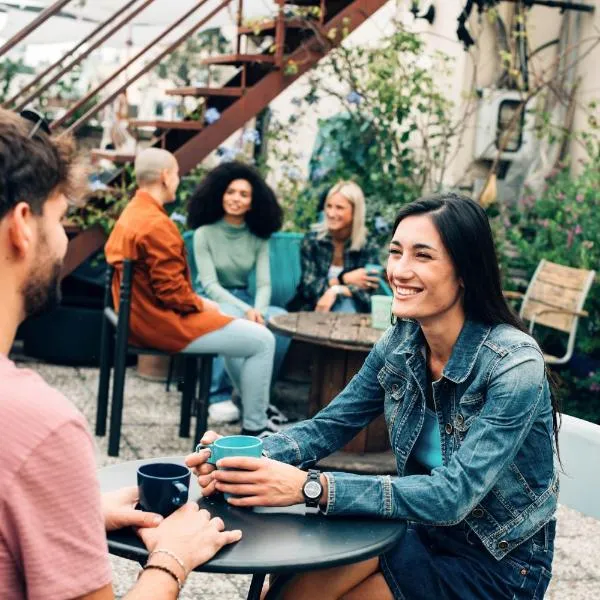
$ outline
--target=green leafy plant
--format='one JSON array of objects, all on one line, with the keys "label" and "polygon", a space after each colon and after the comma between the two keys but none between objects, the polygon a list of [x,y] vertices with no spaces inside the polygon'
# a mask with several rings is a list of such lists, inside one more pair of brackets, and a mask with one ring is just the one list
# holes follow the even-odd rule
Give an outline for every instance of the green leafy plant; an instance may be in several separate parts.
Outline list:
[{"label": "green leafy plant", "polygon": [[8,99],[11,86],[14,79],[17,75],[25,73],[30,75],[34,74],[34,70],[26,65],[20,57],[17,61],[7,58],[6,58],[0,61],[0,103],[4,102]]},{"label": "green leafy plant", "polygon": [[[457,137],[459,126],[450,119],[452,106],[439,82],[439,75],[450,74],[451,59],[440,52],[428,58],[424,43],[418,35],[406,31],[399,26],[395,32],[384,39],[377,47],[359,46],[343,46],[331,52],[311,74],[308,93],[302,98],[293,99],[298,109],[283,122],[273,121],[269,133],[269,154],[273,163],[283,164],[282,175],[278,173],[277,182],[283,192],[279,194],[289,206],[286,227],[306,230],[306,216],[313,216],[322,193],[340,179],[354,179],[366,194],[371,230],[380,233],[382,240],[388,233],[384,225],[392,222],[399,206],[416,198],[424,192],[440,189],[446,169],[451,159],[451,145]],[[314,111],[320,102],[332,99],[340,103],[343,111],[332,119],[319,121],[320,131],[309,166],[309,185],[303,186],[298,180],[300,156],[295,147],[298,132],[308,111]]]},{"label": "green leafy plant", "polygon": [[[563,164],[551,174],[542,193],[537,198],[526,194],[519,205],[504,211],[502,216],[495,219],[495,232],[499,248],[506,289],[516,289],[509,275],[516,269],[522,269],[524,282],[530,279],[540,260],[544,259],[564,265],[598,271],[600,266],[600,203],[597,196],[600,185],[600,144],[587,137],[588,156],[578,174],[574,174],[569,165]],[[597,274],[584,306],[590,317],[580,319],[577,335],[574,359],[558,371],[563,408],[565,412],[600,424],[600,278]],[[567,336],[539,326],[534,333],[544,349],[556,348],[556,353],[563,351]],[[512,252],[505,252],[506,247],[512,248]]]},{"label": "green leafy plant", "polygon": [[[575,177],[566,165],[552,174],[542,194],[537,198],[525,195],[521,205],[512,211],[506,223],[506,236],[516,249],[518,258],[508,261],[523,268],[530,278],[541,258],[573,267],[597,270],[600,265],[600,216],[598,194],[600,187],[600,152],[598,148]],[[586,305],[590,317],[580,321],[577,342],[578,351],[600,357],[600,286],[597,279],[589,293]]]}]

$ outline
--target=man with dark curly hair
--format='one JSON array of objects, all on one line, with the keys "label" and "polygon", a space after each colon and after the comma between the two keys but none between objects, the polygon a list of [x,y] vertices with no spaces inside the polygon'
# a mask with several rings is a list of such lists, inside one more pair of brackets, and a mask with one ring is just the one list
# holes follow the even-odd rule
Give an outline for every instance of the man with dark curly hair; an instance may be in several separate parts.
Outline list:
[{"label": "man with dark curly hair", "polygon": [[73,599],[78,600],[114,600],[105,531],[135,525],[149,550],[155,550],[135,587],[126,595],[127,600],[145,599],[176,600],[180,586],[192,568],[211,558],[223,545],[239,540],[242,532],[225,532],[222,519],[213,519],[195,503],[189,503],[167,518],[134,509],[138,499],[136,486],[101,495],[95,471],[94,445],[84,417],[64,396],[44,382],[36,372],[16,366],[8,357],[18,325],[27,317],[51,308],[59,299],[59,277],[68,244],[62,221],[70,199],[80,197],[87,181],[73,139],[66,135],[54,139],[42,116],[28,110],[23,117],[0,108],[0,288],[3,294],[0,315],[0,514],[0,599],[17,600]]}]

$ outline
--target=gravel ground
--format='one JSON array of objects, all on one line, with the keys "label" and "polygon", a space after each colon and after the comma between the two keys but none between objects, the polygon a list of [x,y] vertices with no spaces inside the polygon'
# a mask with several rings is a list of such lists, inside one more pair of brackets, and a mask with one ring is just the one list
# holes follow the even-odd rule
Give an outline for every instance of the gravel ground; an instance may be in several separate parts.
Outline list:
[{"label": "gravel ground", "polygon": [[[121,461],[187,453],[190,449],[190,439],[180,439],[177,433],[180,397],[177,391],[166,392],[163,384],[147,381],[137,376],[134,369],[129,369],[127,377],[120,457],[114,459],[107,456],[107,438],[97,438],[97,467]],[[546,597],[552,600],[587,600],[600,597],[600,522],[561,505],[558,511],[558,525],[555,546],[554,576]],[[28,365],[39,373],[48,383],[62,391],[85,415],[92,429],[94,425],[98,369],[65,367],[32,362]],[[245,600],[250,580],[250,576],[193,573],[179,598],[183,600],[201,599]],[[139,570],[137,565],[124,559],[111,557],[116,595],[120,599],[131,586]],[[236,433],[237,427],[222,428],[222,433]]]}]

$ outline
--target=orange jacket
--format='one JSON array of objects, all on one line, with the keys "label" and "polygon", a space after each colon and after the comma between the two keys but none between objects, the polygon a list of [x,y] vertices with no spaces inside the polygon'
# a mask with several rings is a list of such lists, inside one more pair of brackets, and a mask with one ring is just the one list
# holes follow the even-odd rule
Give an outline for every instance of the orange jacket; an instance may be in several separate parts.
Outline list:
[{"label": "orange jacket", "polygon": [[119,218],[105,246],[106,261],[115,267],[112,289],[114,304],[118,307],[120,285],[122,274],[122,262],[126,257],[136,261],[133,270],[130,325],[130,343],[143,347],[148,347],[175,352],[180,351],[196,338],[221,328],[234,319],[212,309],[204,310],[202,299],[193,291],[184,242],[175,224],[171,221],[163,207],[146,192],[138,190]]}]

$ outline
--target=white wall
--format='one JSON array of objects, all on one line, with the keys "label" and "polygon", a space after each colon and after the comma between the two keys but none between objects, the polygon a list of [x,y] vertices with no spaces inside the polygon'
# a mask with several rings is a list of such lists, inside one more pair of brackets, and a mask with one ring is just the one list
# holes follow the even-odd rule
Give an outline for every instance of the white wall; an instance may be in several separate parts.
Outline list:
[{"label": "white wall", "polygon": [[[446,175],[446,185],[471,185],[473,178],[486,174],[486,165],[473,162],[473,152],[475,128],[475,103],[473,99],[474,88],[493,86],[501,70],[495,29],[486,18],[479,18],[475,8],[468,26],[477,44],[467,53],[456,36],[457,20],[464,6],[464,0],[435,0],[436,16],[433,26],[421,19],[415,21],[409,10],[409,0],[389,0],[391,1],[348,37],[344,43],[350,45],[375,44],[389,32],[391,18],[396,14],[406,27],[422,34],[430,51],[441,50],[454,59],[454,74],[449,80],[440,82],[455,105],[455,118],[464,121],[464,131],[458,143],[456,155]],[[573,125],[575,130],[587,127],[587,114],[583,108],[591,99],[600,97],[600,45],[594,48],[576,67],[580,83]],[[301,163],[305,170],[314,144],[320,118],[326,118],[339,112],[340,104],[329,98],[319,103],[303,121],[295,146],[302,155]],[[559,10],[546,7],[535,7],[530,11],[528,30],[531,48],[536,48],[558,36],[562,17]],[[307,88],[305,76],[292,85],[270,105],[283,118],[296,111],[290,100],[305,95]],[[593,40],[600,36],[600,6],[593,15],[582,14],[582,54],[590,49]],[[538,54],[532,65],[532,70],[539,73],[548,68],[556,58],[556,47],[552,47]],[[499,12],[507,24],[514,9],[514,4],[499,4]],[[574,162],[583,155],[583,150],[577,143],[571,146]],[[421,0],[422,12],[426,10],[432,0]]]}]

